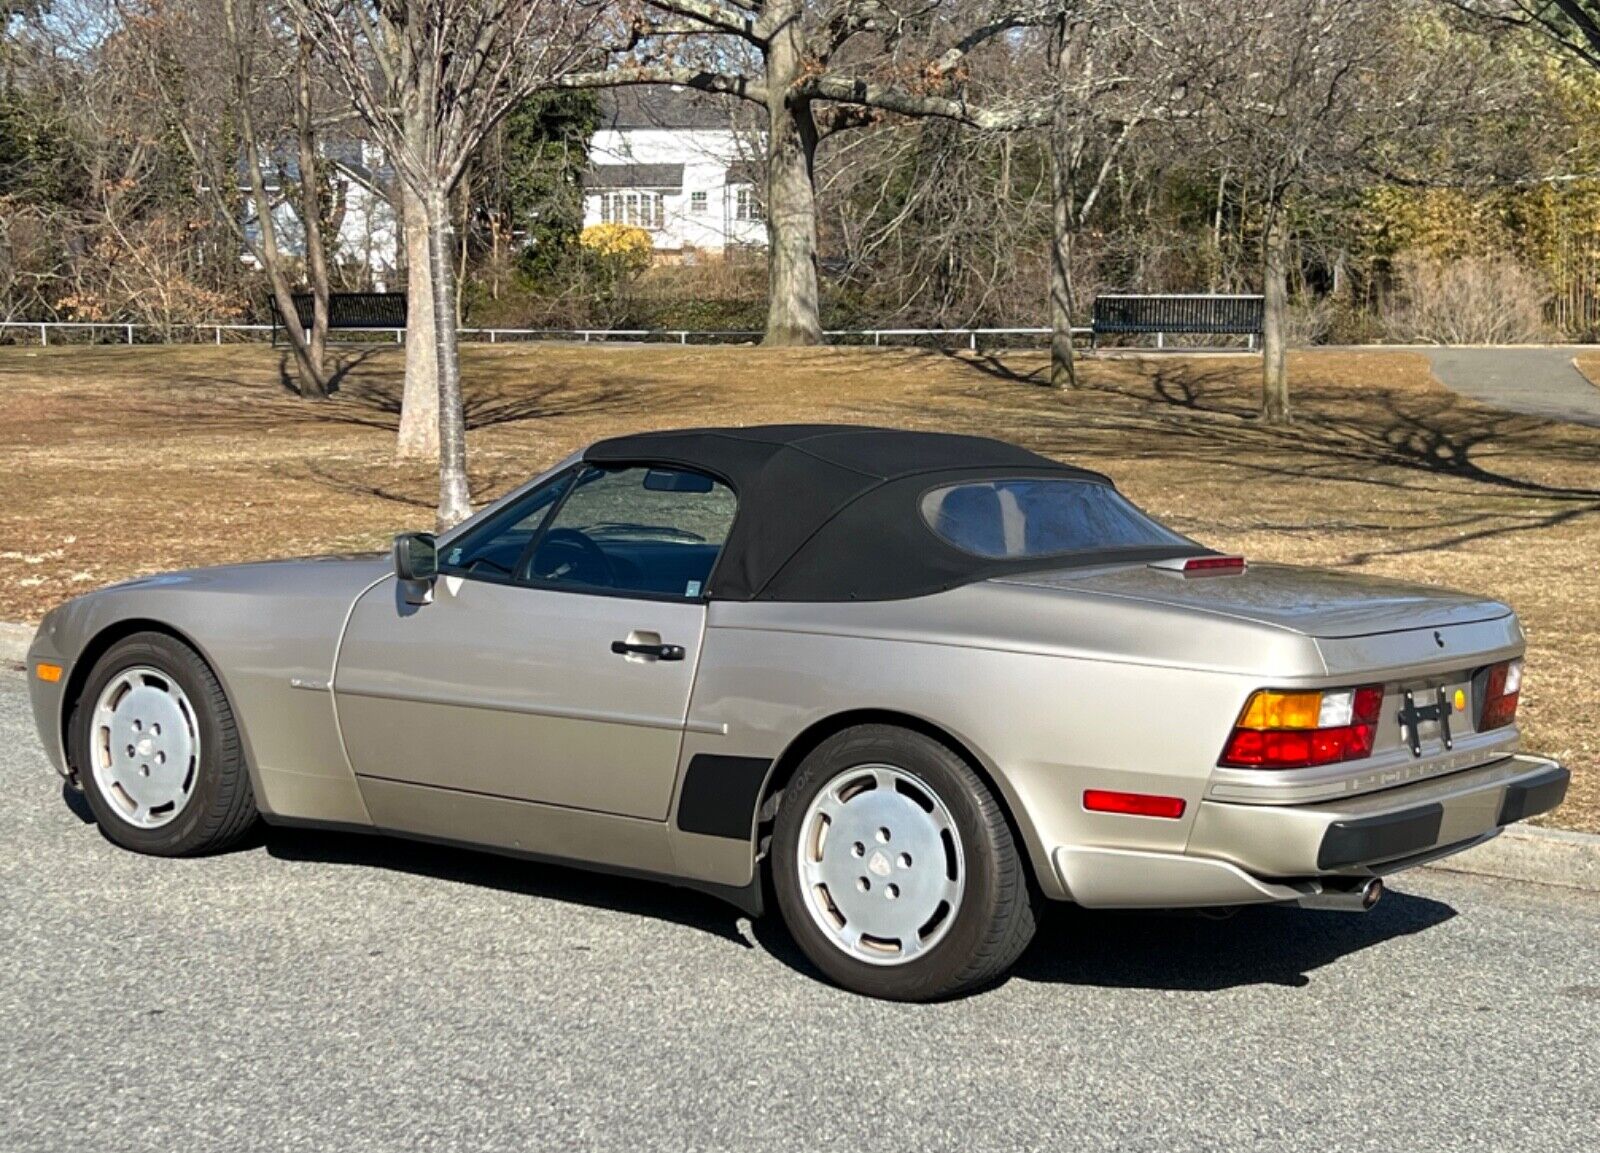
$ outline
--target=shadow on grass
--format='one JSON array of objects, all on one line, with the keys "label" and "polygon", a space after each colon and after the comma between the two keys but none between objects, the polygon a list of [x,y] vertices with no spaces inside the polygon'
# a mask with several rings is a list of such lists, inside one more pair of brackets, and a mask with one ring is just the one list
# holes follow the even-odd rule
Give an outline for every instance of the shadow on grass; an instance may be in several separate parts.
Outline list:
[{"label": "shadow on grass", "polygon": [[[1067,461],[1108,452],[1124,459],[1172,460],[1187,467],[1214,465],[1271,482],[1332,481],[1417,495],[1423,507],[1356,527],[1405,536],[1403,544],[1356,552],[1338,563],[1355,566],[1376,558],[1453,548],[1485,539],[1545,529],[1600,513],[1600,486],[1550,484],[1501,464],[1508,455],[1547,459],[1600,474],[1600,438],[1566,435],[1562,426],[1537,418],[1488,409],[1444,393],[1409,394],[1396,389],[1334,390],[1332,398],[1313,392],[1296,423],[1276,426],[1261,421],[1231,367],[1181,363],[1145,365],[1139,376],[1065,392],[1043,389],[1044,369],[1022,374],[1002,358],[961,356],[962,366],[1010,385],[985,394],[978,412],[957,414],[971,432],[1002,428],[1027,429],[1030,448]],[[1330,510],[1317,507],[1303,524],[1243,523],[1241,529],[1312,529],[1325,526]]]}]

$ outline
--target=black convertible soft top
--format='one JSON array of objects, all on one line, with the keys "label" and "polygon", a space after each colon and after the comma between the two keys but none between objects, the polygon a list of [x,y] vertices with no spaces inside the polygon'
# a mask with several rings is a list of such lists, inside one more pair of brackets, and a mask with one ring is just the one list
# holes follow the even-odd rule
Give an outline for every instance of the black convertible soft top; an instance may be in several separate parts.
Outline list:
[{"label": "black convertible soft top", "polygon": [[927,594],[1003,573],[1061,567],[1063,558],[991,558],[960,550],[939,537],[925,523],[918,509],[920,497],[932,487],[966,480],[1039,476],[1112,483],[1101,474],[1062,464],[1013,445],[984,437],[866,427],[816,424],[673,430],[624,436],[596,442],[583,455],[592,465],[666,465],[702,471],[727,483],[738,497],[738,511],[708,587],[708,596],[725,600],[831,601],[896,599]]}]

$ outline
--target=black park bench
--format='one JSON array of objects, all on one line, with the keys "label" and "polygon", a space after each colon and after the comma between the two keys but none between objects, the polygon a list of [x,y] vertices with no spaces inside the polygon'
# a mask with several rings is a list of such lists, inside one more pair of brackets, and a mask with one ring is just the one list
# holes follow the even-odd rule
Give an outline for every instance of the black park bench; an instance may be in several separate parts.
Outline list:
[{"label": "black park bench", "polygon": [[1117,294],[1096,296],[1093,305],[1091,347],[1096,347],[1101,335],[1156,335],[1158,348],[1163,347],[1167,333],[1202,335],[1246,335],[1252,349],[1263,329],[1264,299],[1259,295],[1153,295]]},{"label": "black park bench", "polygon": [[[328,300],[328,328],[330,332],[338,330],[405,330],[407,314],[407,298],[405,293],[365,293],[330,293]],[[310,329],[313,318],[313,294],[297,293],[292,296],[294,307],[303,329]],[[275,298],[269,298],[272,317],[272,343],[276,347],[283,318]]]}]

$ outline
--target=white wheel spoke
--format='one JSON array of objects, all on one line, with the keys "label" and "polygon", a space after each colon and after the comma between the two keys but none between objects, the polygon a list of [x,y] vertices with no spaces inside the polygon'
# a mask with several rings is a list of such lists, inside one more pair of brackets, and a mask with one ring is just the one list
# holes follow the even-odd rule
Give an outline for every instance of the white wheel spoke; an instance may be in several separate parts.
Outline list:
[{"label": "white wheel spoke", "polygon": [[[800,883],[815,898],[808,906],[814,921],[836,947],[852,957],[876,965],[902,964],[937,946],[953,923],[964,893],[964,861],[959,833],[947,806],[926,783],[894,765],[876,764],[845,769],[816,794],[801,822],[799,863]],[[821,824],[827,827],[820,854],[813,854]],[[951,877],[947,842],[954,847],[955,871]],[[930,922],[937,922],[925,939],[919,931]]]},{"label": "white wheel spoke", "polygon": [[181,812],[193,790],[201,752],[194,709],[183,691],[167,673],[142,667],[127,670],[110,680],[95,705],[90,775],[94,784],[126,822],[141,828],[156,828],[168,823]]}]

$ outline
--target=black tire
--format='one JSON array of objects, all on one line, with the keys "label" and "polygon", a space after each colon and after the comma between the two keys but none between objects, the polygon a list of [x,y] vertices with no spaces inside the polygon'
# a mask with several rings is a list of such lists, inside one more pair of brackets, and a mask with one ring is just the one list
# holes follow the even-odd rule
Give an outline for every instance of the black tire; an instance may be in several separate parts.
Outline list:
[{"label": "black tire", "polygon": [[[104,834],[114,842],[133,851],[160,856],[192,856],[218,852],[237,842],[254,825],[258,812],[233,711],[213,671],[191,647],[164,633],[140,632],[118,641],[96,662],[75,703],[68,734],[72,762],[86,798]],[[104,794],[89,761],[93,708],[106,687],[116,676],[138,666],[153,669],[175,681],[191,705],[200,742],[197,776],[190,794],[175,818],[157,828],[143,828],[129,822]]]},{"label": "black tire", "polygon": [[[844,988],[878,998],[907,1001],[939,1000],[975,990],[1000,977],[1025,950],[1035,931],[1035,890],[1001,806],[970,765],[950,748],[922,734],[889,725],[868,725],[845,730],[826,740],[804,760],[783,793],[774,828],[771,857],[773,887],[787,928],[803,952],[825,975]],[[855,958],[822,931],[808,908],[800,866],[802,826],[811,803],[826,786],[851,769],[872,763],[892,766],[930,790],[947,809],[960,836],[965,872],[965,885],[948,930],[923,953],[897,964],[880,965]]]}]

